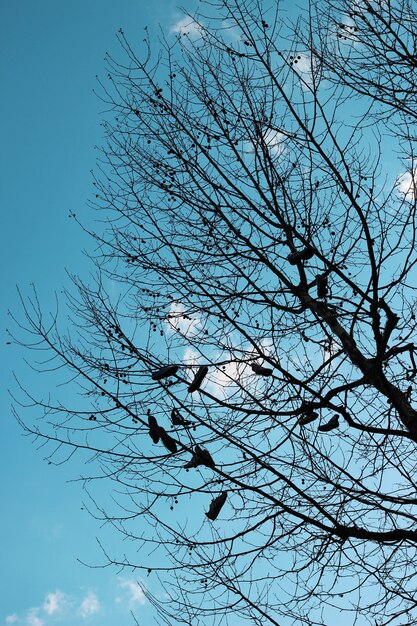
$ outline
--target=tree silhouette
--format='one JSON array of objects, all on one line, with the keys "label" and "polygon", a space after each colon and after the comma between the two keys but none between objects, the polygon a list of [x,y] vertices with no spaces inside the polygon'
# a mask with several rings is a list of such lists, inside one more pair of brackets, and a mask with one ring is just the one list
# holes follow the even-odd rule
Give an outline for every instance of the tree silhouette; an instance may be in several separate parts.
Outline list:
[{"label": "tree silhouette", "polygon": [[[18,415],[26,430],[51,443],[51,462],[60,461],[65,450],[91,454],[106,480],[116,482],[117,494],[110,508],[93,499],[95,515],[113,525],[132,546],[131,555],[106,555],[110,562],[149,574],[148,598],[158,607],[160,621],[169,624],[301,624],[333,624],[342,609],[348,624],[406,624],[417,620],[415,559],[417,542],[415,364],[416,206],[414,158],[417,66],[417,15],[411,3],[398,0],[321,1],[304,8],[291,20],[279,4],[254,0],[215,0],[203,6],[175,38],[163,40],[159,54],[139,59],[121,31],[124,62],[108,57],[109,79],[100,92],[110,112],[104,126],[107,139],[98,162],[94,203],[102,223],[94,233],[96,275],[88,283],[74,277],[77,294],[67,295],[73,318],[71,338],[56,320],[46,321],[36,297],[22,299],[27,321],[19,326],[35,336],[31,347],[46,350],[48,381],[65,372],[82,397],[72,406],[31,397],[30,405],[44,408],[43,426],[35,426]],[[152,592],[152,580],[158,577],[166,587],[165,599]]]}]

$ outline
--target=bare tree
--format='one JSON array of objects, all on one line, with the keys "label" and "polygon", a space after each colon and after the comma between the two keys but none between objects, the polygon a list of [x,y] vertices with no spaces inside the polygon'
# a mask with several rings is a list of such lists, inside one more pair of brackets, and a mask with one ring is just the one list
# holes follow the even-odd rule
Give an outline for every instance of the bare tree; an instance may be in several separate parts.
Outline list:
[{"label": "bare tree", "polygon": [[[159,53],[140,60],[121,32],[124,62],[108,57],[109,79],[100,92],[109,109],[104,146],[96,175],[94,203],[103,225],[91,233],[98,247],[91,256],[97,271],[89,283],[73,278],[78,292],[67,297],[73,316],[71,339],[54,320],[46,320],[35,297],[23,300],[27,321],[19,326],[34,335],[34,348],[46,349],[48,381],[65,372],[79,391],[73,406],[31,398],[31,404],[45,409],[42,427],[23,421],[25,429],[52,444],[50,460],[57,463],[67,449],[92,456],[117,494],[107,508],[93,497],[94,514],[115,527],[133,548],[122,556],[106,553],[110,562],[149,574],[148,598],[158,607],[159,619],[169,624],[241,624],[329,624],[343,611],[346,624],[415,624],[417,613],[415,558],[417,544],[415,363],[416,205],[414,152],[417,17],[410,2],[398,0],[323,1],[303,7],[293,20],[278,4],[254,0],[212,0],[185,24],[175,41],[162,40]],[[166,585],[166,601],[151,591],[156,576]]]}]

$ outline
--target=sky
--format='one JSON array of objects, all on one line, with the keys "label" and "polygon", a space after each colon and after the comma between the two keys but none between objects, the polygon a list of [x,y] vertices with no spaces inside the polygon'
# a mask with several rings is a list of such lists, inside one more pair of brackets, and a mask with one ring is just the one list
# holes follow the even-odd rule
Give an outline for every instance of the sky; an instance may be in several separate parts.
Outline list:
[{"label": "sky", "polygon": [[[101,142],[100,112],[103,106],[94,94],[96,75],[104,74],[104,54],[117,50],[116,32],[121,27],[139,51],[146,24],[154,35],[159,24],[168,33],[181,17],[176,0],[20,0],[0,3],[0,75],[3,95],[0,101],[1,139],[0,160],[0,204],[2,212],[1,274],[3,296],[0,309],[2,390],[0,397],[2,451],[0,457],[2,504],[0,523],[0,626],[47,626],[59,623],[67,625],[127,626],[133,623],[132,610],[142,626],[150,623],[152,612],[133,573],[85,566],[78,559],[93,565],[104,563],[96,538],[99,524],[83,508],[83,493],[79,482],[71,482],[81,470],[71,463],[56,467],[48,465],[44,452],[22,433],[11,412],[9,389],[16,389],[14,374],[36,390],[36,374],[25,367],[23,350],[11,342],[6,329],[13,329],[8,310],[19,316],[20,308],[16,285],[27,295],[32,283],[36,285],[44,311],[53,310],[56,294],[69,283],[66,270],[83,275],[89,266],[82,249],[89,247],[89,240],[68,216],[71,210],[83,220],[90,219],[86,200],[93,194],[91,171],[94,167],[96,155],[94,147]],[[190,10],[195,2],[186,0],[181,4]]]},{"label": "sky", "polygon": [[[86,202],[93,192],[91,173],[96,159],[95,146],[102,142],[101,114],[102,104],[94,94],[96,75],[105,75],[104,58],[106,51],[117,53],[116,33],[121,27],[137,51],[141,49],[144,26],[148,26],[154,40],[159,24],[166,33],[174,29],[182,17],[175,0],[10,0],[0,3],[0,76],[3,96],[0,100],[0,204],[2,212],[2,242],[0,247],[2,286],[0,337],[0,358],[4,384],[0,395],[1,425],[0,485],[3,501],[0,523],[0,626],[55,626],[131,626],[134,612],[140,626],[151,625],[153,612],[138,583],[147,584],[131,572],[93,566],[104,562],[96,537],[107,538],[111,546],[112,537],[86,512],[81,484],[75,481],[83,467],[70,463],[55,467],[47,464],[44,451],[23,435],[11,412],[8,389],[17,390],[13,373],[31,389],[36,389],[37,375],[24,366],[25,351],[11,343],[6,328],[14,328],[7,310],[19,317],[21,310],[16,285],[29,294],[31,284],[36,285],[44,311],[53,310],[56,294],[69,284],[66,270],[82,275],[88,271],[88,261],[83,252],[91,243],[68,214],[74,211],[83,222],[92,218]],[[181,4],[192,10],[195,0],[183,0]]]}]

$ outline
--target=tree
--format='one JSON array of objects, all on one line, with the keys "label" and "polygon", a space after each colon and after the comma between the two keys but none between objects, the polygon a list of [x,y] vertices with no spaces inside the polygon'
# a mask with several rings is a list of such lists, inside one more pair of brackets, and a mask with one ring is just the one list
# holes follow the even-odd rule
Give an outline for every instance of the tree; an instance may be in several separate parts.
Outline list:
[{"label": "tree", "polygon": [[19,326],[36,337],[36,347],[47,351],[49,380],[65,371],[82,393],[83,405],[31,399],[45,411],[43,428],[21,421],[25,429],[50,442],[52,462],[66,449],[90,453],[108,481],[115,480],[118,496],[109,509],[92,497],[96,514],[120,531],[141,557],[108,555],[109,561],[164,580],[166,601],[146,590],[165,624],[236,624],[237,615],[247,624],[330,624],[342,608],[350,623],[405,624],[417,619],[416,581],[417,509],[415,473],[417,436],[415,337],[416,202],[414,149],[417,16],[412,4],[404,0],[327,0],[306,6],[291,21],[279,4],[254,0],[212,0],[184,24],[175,42],[163,39],[159,55],[139,59],[121,31],[125,62],[108,57],[108,82],[100,93],[111,111],[96,178],[94,203],[104,225],[91,234],[96,243],[94,281],[73,280],[78,292],[67,297],[73,314],[72,339],[60,329],[57,318],[47,322],[35,297],[22,300],[27,320]]}]

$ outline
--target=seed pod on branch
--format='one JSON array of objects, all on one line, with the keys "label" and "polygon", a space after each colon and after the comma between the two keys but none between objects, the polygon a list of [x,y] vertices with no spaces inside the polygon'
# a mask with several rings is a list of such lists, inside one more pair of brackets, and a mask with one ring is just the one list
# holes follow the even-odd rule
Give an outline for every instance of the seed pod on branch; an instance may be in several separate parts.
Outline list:
[{"label": "seed pod on branch", "polygon": [[184,465],[184,468],[195,468],[203,465],[212,469],[214,469],[215,465],[214,461],[209,452],[205,449],[197,445],[195,447],[195,451],[190,461]]},{"label": "seed pod on branch", "polygon": [[191,393],[199,389],[202,383],[208,372],[208,367],[206,366],[200,366],[196,373],[194,378],[188,388],[188,392]]},{"label": "seed pod on branch", "polygon": [[310,259],[314,256],[315,252],[314,247],[309,246],[301,250],[290,253],[287,257],[288,262],[292,265],[296,265],[296,264]]},{"label": "seed pod on branch", "polygon": [[156,444],[159,442],[160,438],[160,428],[156,419],[156,418],[149,413],[148,415],[149,433],[150,436],[153,442]]},{"label": "seed pod on branch", "polygon": [[311,409],[307,410],[306,410],[298,420],[298,425],[302,426],[306,425],[316,420],[319,416],[319,414]]},{"label": "seed pod on branch", "polygon": [[251,367],[253,371],[256,375],[268,377],[272,375],[273,371],[273,369],[265,367],[255,363],[251,363]]},{"label": "seed pod on branch", "polygon": [[329,432],[339,427],[339,420],[338,415],[334,415],[326,424],[321,425],[318,427],[318,431],[323,432]]},{"label": "seed pod on branch", "polygon": [[179,412],[175,407],[171,412],[171,421],[174,426],[182,426],[187,427],[193,424],[194,423],[190,420],[183,419]]},{"label": "seed pod on branch", "polygon": [[159,435],[162,442],[165,447],[172,453],[176,453],[177,451],[177,445],[174,439],[166,432],[164,428],[160,427],[159,428]]},{"label": "seed pod on branch", "polygon": [[210,505],[209,510],[206,515],[209,519],[213,521],[216,519],[225,503],[227,498],[227,491],[223,491],[220,495],[213,499]]},{"label": "seed pod on branch", "polygon": [[166,366],[165,366],[156,371],[152,372],[152,379],[156,381],[158,381],[176,374],[179,368],[179,366],[174,364]]},{"label": "seed pod on branch", "polygon": [[321,274],[316,277],[317,293],[317,297],[321,299],[325,298],[327,296],[328,292],[328,279],[327,274]]}]

